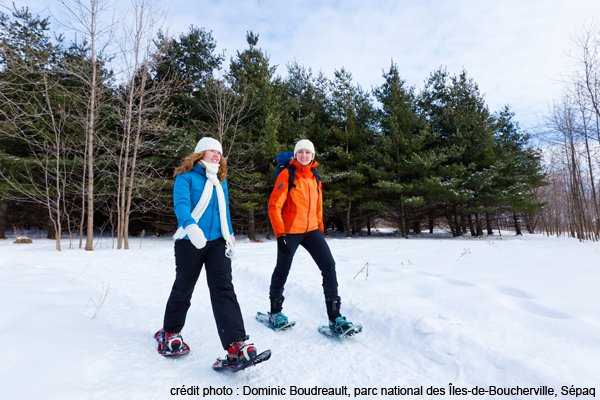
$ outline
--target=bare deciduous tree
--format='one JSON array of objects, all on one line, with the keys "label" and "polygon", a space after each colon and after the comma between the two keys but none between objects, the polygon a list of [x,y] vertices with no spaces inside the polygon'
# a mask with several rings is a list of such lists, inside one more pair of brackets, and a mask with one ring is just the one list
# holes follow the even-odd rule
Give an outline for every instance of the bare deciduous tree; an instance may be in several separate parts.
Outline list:
[{"label": "bare deciduous tree", "polygon": [[87,193],[81,199],[88,205],[85,209],[87,213],[86,250],[93,251],[94,209],[94,155],[95,137],[99,122],[98,113],[99,109],[98,98],[104,84],[99,71],[99,63],[111,41],[114,30],[114,21],[106,22],[104,18],[109,8],[109,2],[102,0],[58,0],[65,10],[63,23],[70,31],[80,33],[89,43],[89,58],[91,66],[91,72],[87,74],[79,72],[71,71],[74,78],[80,80],[87,87],[88,101],[86,117],[82,122],[86,136],[86,156],[87,187],[83,184]]}]

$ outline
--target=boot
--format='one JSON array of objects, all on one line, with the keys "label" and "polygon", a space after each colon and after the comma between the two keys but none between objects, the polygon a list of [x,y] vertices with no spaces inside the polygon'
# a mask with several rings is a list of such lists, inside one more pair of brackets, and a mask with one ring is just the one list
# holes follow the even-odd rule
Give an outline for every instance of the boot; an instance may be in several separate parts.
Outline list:
[{"label": "boot", "polygon": [[351,322],[347,321],[345,317],[341,315],[340,311],[341,303],[341,299],[338,295],[334,297],[326,300],[327,311],[329,322],[329,327],[331,331],[335,333],[342,334],[353,328],[353,324]]},{"label": "boot", "polygon": [[185,354],[190,350],[188,345],[184,342],[182,338],[181,333],[172,333],[166,332],[162,329],[155,334],[155,338],[158,342],[158,351],[160,355],[167,356],[175,356]]},{"label": "boot", "polygon": [[228,362],[233,363],[244,362],[248,362],[255,358],[257,354],[256,348],[251,344],[245,344],[245,340],[249,340],[249,336],[245,336],[245,337],[240,339],[240,340],[229,345],[227,352],[226,358]]},{"label": "boot", "polygon": [[240,371],[250,366],[260,363],[269,359],[272,351],[268,350],[258,354],[256,347],[252,344],[245,343],[249,338],[248,334],[227,346],[227,353],[225,358],[218,358],[216,362],[213,365],[213,369],[218,370],[228,370],[234,372]]},{"label": "boot", "polygon": [[341,303],[341,299],[339,296],[335,296],[335,297],[327,299],[326,302],[327,311],[328,317],[330,321],[334,321],[339,317],[341,316],[340,311]]},{"label": "boot", "polygon": [[282,312],[282,304],[284,300],[284,296],[281,296],[270,300],[271,304],[271,309],[269,313],[268,312],[269,317],[269,321],[274,328],[280,328],[288,323],[288,319]]}]

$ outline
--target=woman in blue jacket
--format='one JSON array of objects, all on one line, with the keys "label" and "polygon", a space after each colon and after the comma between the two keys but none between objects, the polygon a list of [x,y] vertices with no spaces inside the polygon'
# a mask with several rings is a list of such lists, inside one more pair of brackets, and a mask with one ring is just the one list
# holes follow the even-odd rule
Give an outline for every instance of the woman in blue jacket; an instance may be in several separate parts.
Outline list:
[{"label": "woman in blue jacket", "polygon": [[174,209],[178,222],[178,229],[175,235],[176,278],[165,311],[163,328],[156,333],[159,353],[165,356],[181,355],[189,352],[189,346],[183,341],[181,333],[191,301],[192,294],[203,265],[206,267],[207,280],[213,312],[221,342],[227,353],[227,358],[219,361],[228,363],[234,368],[242,368],[258,354],[253,346],[243,343],[249,338],[246,334],[240,308],[234,290],[232,279],[231,259],[234,255],[235,240],[230,219],[227,183],[225,179],[227,172],[226,160],[222,155],[222,146],[217,140],[210,138],[203,138],[198,143],[193,154],[184,159],[181,166],[175,170],[174,199]]}]

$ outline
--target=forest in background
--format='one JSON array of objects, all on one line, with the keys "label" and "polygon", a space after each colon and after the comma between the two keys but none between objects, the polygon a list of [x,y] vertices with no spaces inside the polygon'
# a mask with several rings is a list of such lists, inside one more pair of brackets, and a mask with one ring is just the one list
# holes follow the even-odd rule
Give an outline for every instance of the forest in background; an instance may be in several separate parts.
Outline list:
[{"label": "forest in background", "polygon": [[[520,128],[509,106],[491,112],[476,82],[464,70],[454,74],[442,66],[428,75],[422,88],[408,86],[393,61],[383,71],[380,85],[369,91],[353,81],[351,72],[342,67],[330,78],[294,61],[288,64],[285,76],[277,75],[266,51],[258,47],[259,33],[247,32],[247,48],[236,52],[226,68],[226,56],[216,53],[216,40],[207,29],[193,26],[186,32],[171,37],[160,30],[159,1],[133,0],[131,14],[121,23],[104,19],[107,10],[96,0],[61,0],[67,17],[60,31],[74,33],[71,41],[53,30],[49,17],[34,15],[24,8],[0,14],[0,232],[37,227],[48,232],[49,238],[71,237],[70,245],[93,249],[94,229],[113,234],[116,248],[127,248],[130,235],[171,234],[177,227],[172,205],[173,171],[183,157],[192,152],[198,140],[207,135],[221,140],[227,160],[233,230],[255,240],[258,233],[269,235],[270,225],[264,210],[275,181],[275,155],[292,149],[297,139],[310,139],[315,145],[323,187],[325,227],[351,234],[370,231],[377,223],[396,228],[402,237],[441,227],[456,235],[482,236],[510,226],[518,234],[523,230],[598,240],[597,150],[600,140],[596,49],[600,37],[593,27],[584,31],[594,52],[585,56],[565,86],[565,99],[554,102],[543,129],[535,133],[537,147],[533,145],[531,135]],[[576,62],[584,47],[582,41],[572,54]]]}]

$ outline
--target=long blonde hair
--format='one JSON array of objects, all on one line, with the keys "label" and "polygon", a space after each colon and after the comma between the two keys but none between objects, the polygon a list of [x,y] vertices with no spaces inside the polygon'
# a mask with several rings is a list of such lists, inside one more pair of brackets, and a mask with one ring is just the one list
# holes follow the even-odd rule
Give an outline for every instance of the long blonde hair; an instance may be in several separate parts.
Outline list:
[{"label": "long blonde hair", "polygon": [[[193,169],[194,165],[200,162],[204,155],[206,151],[202,151],[202,152],[189,155],[183,159],[181,165],[175,169],[173,177],[175,177],[179,174],[185,173]],[[217,176],[221,183],[223,183],[226,177],[227,173],[227,161],[222,155],[219,162],[220,167]]]}]

